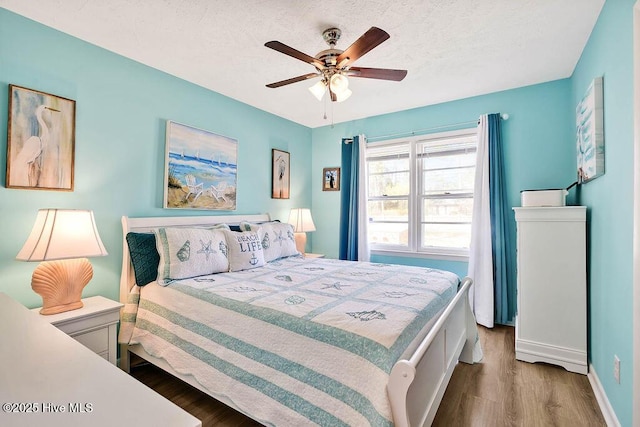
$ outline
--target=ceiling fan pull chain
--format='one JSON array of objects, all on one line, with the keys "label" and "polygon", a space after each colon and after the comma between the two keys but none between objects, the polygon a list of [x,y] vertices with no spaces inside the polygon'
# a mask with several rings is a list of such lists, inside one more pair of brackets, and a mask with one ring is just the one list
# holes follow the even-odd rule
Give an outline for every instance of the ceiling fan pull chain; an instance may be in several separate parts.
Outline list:
[{"label": "ceiling fan pull chain", "polygon": [[325,98],[324,107],[324,117],[323,117],[325,121],[327,118],[327,98],[329,97]]},{"label": "ceiling fan pull chain", "polygon": [[331,110],[330,112],[331,116],[331,127],[333,130],[334,126],[334,113],[333,115],[334,109],[334,103],[332,102],[330,106]]}]

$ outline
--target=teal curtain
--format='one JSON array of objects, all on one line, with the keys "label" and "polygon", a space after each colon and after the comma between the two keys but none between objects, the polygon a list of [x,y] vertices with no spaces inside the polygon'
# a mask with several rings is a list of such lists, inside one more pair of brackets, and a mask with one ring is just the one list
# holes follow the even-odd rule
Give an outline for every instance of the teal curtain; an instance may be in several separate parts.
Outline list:
[{"label": "teal curtain", "polygon": [[495,322],[503,324],[511,322],[514,318],[516,311],[516,281],[514,276],[515,264],[512,256],[516,253],[512,249],[513,240],[509,234],[510,209],[506,195],[505,168],[501,132],[501,119],[500,114],[488,114],[489,183],[493,265]]},{"label": "teal curtain", "polygon": [[358,233],[359,229],[358,218],[359,204],[358,206],[359,170],[359,154],[360,136],[356,136],[351,139],[343,139],[342,144],[342,162],[341,166],[342,180],[341,197],[339,259],[344,260],[358,260]]}]

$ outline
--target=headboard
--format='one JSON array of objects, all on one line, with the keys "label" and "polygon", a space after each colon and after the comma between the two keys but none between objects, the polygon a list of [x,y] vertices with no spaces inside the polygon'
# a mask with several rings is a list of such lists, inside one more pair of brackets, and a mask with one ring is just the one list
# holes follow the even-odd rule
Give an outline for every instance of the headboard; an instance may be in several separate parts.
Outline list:
[{"label": "headboard", "polygon": [[120,302],[126,303],[129,292],[135,283],[135,279],[133,270],[130,259],[128,246],[126,240],[126,236],[128,232],[151,233],[155,229],[163,227],[202,227],[225,223],[229,225],[237,225],[244,221],[251,222],[261,222],[270,221],[270,214],[250,214],[248,215],[200,216],[160,217],[143,217],[133,218],[125,216],[122,217],[123,242],[123,255],[120,288]]}]

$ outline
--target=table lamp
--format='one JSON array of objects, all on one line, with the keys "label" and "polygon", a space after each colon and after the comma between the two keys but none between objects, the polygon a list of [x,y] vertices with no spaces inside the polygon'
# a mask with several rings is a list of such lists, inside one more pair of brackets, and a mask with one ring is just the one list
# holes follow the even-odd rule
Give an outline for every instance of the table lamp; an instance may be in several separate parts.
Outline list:
[{"label": "table lamp", "polygon": [[309,209],[303,208],[295,208],[290,211],[288,223],[293,225],[294,229],[294,234],[297,250],[304,255],[306,246],[306,241],[307,239],[306,232],[311,232],[316,230],[311,214]]},{"label": "table lamp", "polygon": [[81,299],[83,289],[93,277],[93,269],[87,257],[106,256],[107,252],[99,236],[92,210],[40,209],[30,235],[15,259],[23,261],[42,261],[33,272],[31,285],[33,290],[43,298],[43,306],[39,313],[45,315],[55,314],[83,307]]}]

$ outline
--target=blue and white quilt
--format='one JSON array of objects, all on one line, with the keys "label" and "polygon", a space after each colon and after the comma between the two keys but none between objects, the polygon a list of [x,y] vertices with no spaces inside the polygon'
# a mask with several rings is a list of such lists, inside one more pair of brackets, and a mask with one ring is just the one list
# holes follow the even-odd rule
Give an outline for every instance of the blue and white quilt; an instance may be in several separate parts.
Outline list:
[{"label": "blue and white quilt", "polygon": [[395,362],[404,354],[409,353],[424,335],[439,313],[458,291],[459,279],[454,273],[424,268],[395,265],[294,257],[274,261],[261,268],[230,273],[222,273],[175,281],[165,288],[153,283],[141,288],[134,288],[134,301],[140,291],[137,314],[124,315],[123,321],[136,321],[129,344],[140,343],[147,352],[166,361],[179,373],[192,375],[215,396],[229,399],[238,410],[267,425],[297,426],[315,424],[327,426],[392,425],[392,417],[386,391],[389,373]]}]

